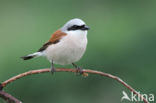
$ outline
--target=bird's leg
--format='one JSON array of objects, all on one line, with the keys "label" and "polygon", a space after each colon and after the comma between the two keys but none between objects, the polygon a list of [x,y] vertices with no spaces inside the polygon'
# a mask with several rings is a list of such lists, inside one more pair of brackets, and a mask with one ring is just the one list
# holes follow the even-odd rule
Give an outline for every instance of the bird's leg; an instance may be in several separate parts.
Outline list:
[{"label": "bird's leg", "polygon": [[56,70],[53,63],[53,59],[51,62],[51,73],[53,74]]},{"label": "bird's leg", "polygon": [[72,65],[77,69],[75,70],[81,74],[79,75],[83,74],[83,69],[77,66],[76,64],[72,63]]}]

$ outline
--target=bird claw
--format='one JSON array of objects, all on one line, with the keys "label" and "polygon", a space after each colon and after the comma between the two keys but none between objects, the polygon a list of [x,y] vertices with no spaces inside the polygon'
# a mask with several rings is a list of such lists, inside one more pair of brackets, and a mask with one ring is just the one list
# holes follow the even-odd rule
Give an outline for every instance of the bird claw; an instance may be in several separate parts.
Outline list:
[{"label": "bird claw", "polygon": [[83,69],[82,69],[78,67],[77,69],[76,67],[76,74],[79,75],[77,74],[81,75],[85,72],[83,72]]},{"label": "bird claw", "polygon": [[53,66],[50,70],[50,71],[53,76],[54,72],[56,72],[56,70]]}]

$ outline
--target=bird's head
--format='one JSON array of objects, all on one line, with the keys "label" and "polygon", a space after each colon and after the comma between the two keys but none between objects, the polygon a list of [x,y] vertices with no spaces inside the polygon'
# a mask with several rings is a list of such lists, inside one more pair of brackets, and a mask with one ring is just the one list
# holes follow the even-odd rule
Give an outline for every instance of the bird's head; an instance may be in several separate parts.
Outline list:
[{"label": "bird's head", "polygon": [[65,32],[70,31],[88,31],[89,29],[89,28],[83,20],[76,18],[74,19],[72,19],[67,22],[61,29],[63,31],[67,31]]}]

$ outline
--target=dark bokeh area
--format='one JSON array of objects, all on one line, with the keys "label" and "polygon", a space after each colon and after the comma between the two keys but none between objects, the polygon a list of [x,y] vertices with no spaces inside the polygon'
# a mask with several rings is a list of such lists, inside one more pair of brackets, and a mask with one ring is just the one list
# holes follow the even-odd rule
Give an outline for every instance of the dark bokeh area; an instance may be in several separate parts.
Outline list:
[{"label": "dark bokeh area", "polygon": [[[33,60],[25,61],[21,60],[20,57],[38,50],[49,38],[54,31],[61,27],[64,23],[73,18],[81,18],[89,25],[91,29],[88,33],[88,45],[86,53],[83,57],[77,64],[84,68],[92,69],[110,73],[120,77],[138,91],[142,93],[150,94],[151,93],[156,94],[156,82],[155,77],[156,69],[156,0],[93,0],[95,1],[87,0],[0,0],[0,77],[0,82],[20,73],[35,69],[50,68],[50,63],[44,57],[32,59]],[[26,103],[133,103],[125,100],[121,102],[122,92],[123,90],[130,94],[128,90],[120,84],[114,80],[96,75],[90,75],[86,78],[70,73],[56,73],[53,75],[47,73],[45,74],[33,75],[16,81],[6,87],[4,90]],[[58,67],[72,68],[71,65],[64,66],[56,65]],[[7,103],[1,99],[0,99],[0,103]]]}]

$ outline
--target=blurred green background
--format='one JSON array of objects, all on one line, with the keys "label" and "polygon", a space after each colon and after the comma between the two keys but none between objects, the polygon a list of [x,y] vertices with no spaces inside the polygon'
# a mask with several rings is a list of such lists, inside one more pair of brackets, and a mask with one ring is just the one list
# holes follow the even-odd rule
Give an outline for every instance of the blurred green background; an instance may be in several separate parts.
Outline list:
[{"label": "blurred green background", "polygon": [[[87,50],[84,56],[77,64],[82,67],[107,72],[118,76],[121,78],[137,90],[143,93],[149,94],[151,93],[156,94],[156,75],[155,77],[156,69],[156,0],[87,0],[0,0],[0,77],[0,82],[20,73],[25,72],[29,70],[46,68],[50,67],[50,63],[43,57],[25,61],[21,60],[20,57],[36,51],[48,40],[52,33],[69,20],[73,18],[81,18],[89,25],[91,29],[88,34],[88,45]],[[6,87],[5,90],[25,103],[121,103],[120,99],[121,99],[123,90],[130,94],[128,90],[120,84],[114,80],[96,75],[90,75],[86,78],[70,73],[56,73],[52,76],[49,72],[44,74],[34,75],[17,80]],[[58,67],[72,68],[72,65],[65,66],[55,65]],[[125,100],[122,103],[133,103]],[[0,99],[0,103],[7,103],[1,99]]]}]

